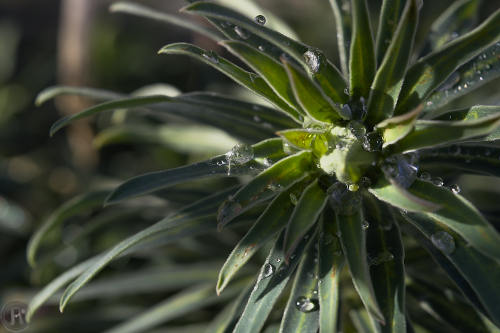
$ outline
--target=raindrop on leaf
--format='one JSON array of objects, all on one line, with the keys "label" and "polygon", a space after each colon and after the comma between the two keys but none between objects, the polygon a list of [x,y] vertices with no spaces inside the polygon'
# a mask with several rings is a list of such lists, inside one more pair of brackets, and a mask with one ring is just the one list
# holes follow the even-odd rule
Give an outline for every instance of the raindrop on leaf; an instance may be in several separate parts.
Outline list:
[{"label": "raindrop on leaf", "polygon": [[440,231],[431,235],[431,240],[434,246],[440,250],[444,253],[449,255],[450,254],[455,250],[455,242],[453,237],[448,233],[444,231]]},{"label": "raindrop on leaf", "polygon": [[265,25],[266,21],[266,20],[265,16],[261,15],[257,15],[254,20],[255,20],[256,23],[260,25]]}]

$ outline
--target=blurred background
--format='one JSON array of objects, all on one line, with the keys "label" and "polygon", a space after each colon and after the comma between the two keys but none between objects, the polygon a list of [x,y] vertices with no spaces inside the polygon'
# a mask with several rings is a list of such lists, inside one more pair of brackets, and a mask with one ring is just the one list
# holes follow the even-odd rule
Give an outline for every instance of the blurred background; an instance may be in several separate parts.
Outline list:
[{"label": "blurred background", "polygon": [[[78,255],[65,252],[42,269],[29,269],[25,257],[26,243],[34,229],[62,203],[78,194],[103,185],[112,186],[125,179],[144,172],[173,167],[198,160],[231,147],[233,141],[206,149],[187,149],[152,140],[137,144],[124,140],[111,145],[101,143],[105,138],[95,136],[111,124],[122,121],[123,114],[118,112],[95,119],[79,121],[50,138],[48,134],[50,125],[60,117],[77,112],[93,103],[89,100],[77,97],[61,97],[36,108],[34,102],[37,94],[46,87],[58,84],[93,87],[128,93],[146,85],[159,84],[171,93],[210,90],[254,100],[216,71],[186,57],[156,55],[158,50],[168,43],[182,41],[195,43],[201,47],[223,52],[218,46],[208,39],[177,27],[137,17],[109,13],[108,8],[112,1],[96,0],[0,0],[0,256],[2,264],[0,271],[0,305],[12,300],[27,302],[34,291],[38,289],[78,260]],[[335,25],[328,0],[259,0],[258,4],[277,15],[295,31],[300,39],[311,45],[323,49],[330,58],[337,62]],[[425,1],[418,39],[421,45],[428,32],[429,24],[454,1],[449,0]],[[181,0],[147,0],[140,3],[165,12],[175,13],[187,3]],[[122,237],[121,230],[115,229],[91,244],[85,245],[104,248]],[[497,1],[485,1],[481,11],[482,19],[498,7]],[[45,318],[62,319],[54,305],[45,310]],[[485,100],[498,84],[498,79],[484,88],[482,95]],[[75,220],[63,233],[63,238],[72,236],[79,220]],[[377,15],[381,1],[369,0],[373,15]],[[466,98],[456,101],[457,106],[470,104]],[[133,121],[141,122],[140,115],[126,115]],[[177,14],[187,19],[205,22],[198,18]],[[93,211],[79,219],[93,217]],[[240,0],[242,9],[246,1]]]}]

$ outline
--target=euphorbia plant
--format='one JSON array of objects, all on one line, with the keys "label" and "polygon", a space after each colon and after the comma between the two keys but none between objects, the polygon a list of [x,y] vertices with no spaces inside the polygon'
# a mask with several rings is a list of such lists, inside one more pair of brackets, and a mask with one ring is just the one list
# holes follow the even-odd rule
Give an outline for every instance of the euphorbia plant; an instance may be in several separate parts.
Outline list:
[{"label": "euphorbia plant", "polygon": [[[477,14],[479,1],[457,1],[432,25],[427,54],[419,57],[414,48],[421,1],[383,0],[377,32],[373,33],[365,0],[330,0],[337,27],[340,71],[321,51],[266,27],[266,17],[250,18],[216,2],[194,1],[182,11],[205,17],[217,30],[194,26],[135,4],[115,3],[111,9],[183,24],[213,39],[248,66],[250,72],[219,55],[187,43],[170,44],[160,49],[159,54],[183,54],[201,60],[268,101],[273,107],[248,103],[226,96],[209,93],[190,93],[172,97],[164,95],[130,96],[84,89],[52,88],[40,95],[40,102],[63,93],[78,93],[107,100],[78,114],[61,119],[50,129],[52,134],[74,120],[106,110],[137,107],[150,109],[153,114],[174,114],[222,129],[242,142],[228,152],[197,164],[136,176],[110,192],[100,192],[75,199],[62,213],[78,206],[121,203],[133,197],[156,193],[176,184],[202,178],[250,176],[242,179],[239,185],[201,199],[124,240],[102,254],[85,261],[57,279],[33,300],[30,316],[50,294],[70,281],[60,300],[61,312],[75,295],[110,262],[141,247],[157,245],[217,228],[220,232],[249,220],[253,221],[220,269],[216,286],[217,297],[212,289],[195,287],[114,328],[112,332],[141,332],[195,308],[230,298],[243,290],[224,313],[207,329],[211,332],[258,332],[265,327],[282,332],[392,332],[433,331],[442,324],[451,331],[493,331],[500,323],[500,235],[478,209],[460,194],[460,188],[428,173],[453,172],[454,176],[471,173],[499,176],[498,150],[492,142],[500,138],[500,107],[480,105],[462,109],[446,109],[451,101],[498,77],[500,41],[500,9],[469,31]],[[414,240],[427,250],[453,283],[426,275],[411,257],[405,264],[405,249],[418,252]],[[248,279],[248,273],[236,275],[255,254],[270,245],[271,249],[255,279]],[[33,265],[43,235],[63,219],[54,216],[34,235],[27,256]],[[350,293],[349,275],[357,295]],[[450,292],[443,296],[439,289],[446,288]],[[424,269],[434,266],[427,260]],[[272,316],[273,310],[283,315]]]}]

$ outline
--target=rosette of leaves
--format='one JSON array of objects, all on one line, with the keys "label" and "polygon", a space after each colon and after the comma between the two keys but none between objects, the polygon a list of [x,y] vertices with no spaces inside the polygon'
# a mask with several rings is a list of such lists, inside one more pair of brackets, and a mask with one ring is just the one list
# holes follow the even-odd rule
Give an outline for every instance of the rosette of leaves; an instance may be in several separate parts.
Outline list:
[{"label": "rosette of leaves", "polygon": [[[469,173],[499,177],[499,151],[494,142],[500,138],[500,107],[479,104],[463,109],[448,109],[452,101],[499,77],[500,9],[478,24],[479,1],[457,1],[433,23],[425,55],[419,55],[415,47],[421,0],[383,0],[377,30],[373,32],[366,0],[331,0],[337,30],[340,70],[320,51],[267,27],[265,16],[260,15],[253,19],[217,2],[193,1],[181,11],[205,17],[215,29],[209,29],[139,5],[119,2],[112,6],[112,11],[126,12],[184,26],[213,39],[248,66],[248,70],[217,54],[185,42],[164,46],[158,53],[187,55],[208,64],[267,101],[273,106],[258,105],[211,93],[189,93],[172,97],[164,95],[131,96],[99,90],[56,87],[40,93],[39,102],[67,93],[91,96],[104,102],[60,120],[50,129],[52,134],[74,120],[109,110],[140,107],[159,119],[172,114],[223,130],[241,142],[228,152],[199,163],[138,176],[119,185],[109,193],[88,194],[69,203],[34,235],[28,249],[28,260],[34,265],[38,248],[48,231],[76,212],[103,204],[126,204],[127,199],[148,194],[176,197],[174,185],[202,178],[242,177],[239,184],[198,200],[112,246],[109,250],[90,258],[61,275],[32,300],[29,316],[51,295],[69,283],[60,298],[60,311],[64,310],[94,277],[114,260],[144,248],[155,247],[217,228],[220,232],[249,225],[219,271],[216,286],[204,284],[192,286],[109,330],[109,332],[141,332],[217,302],[231,301],[210,324],[197,322],[208,332],[337,332],[424,332],[447,331],[494,332],[500,325],[500,237],[493,217],[487,217],[462,195],[458,185],[445,186],[440,178],[431,178],[427,170],[455,177]],[[242,270],[260,250],[269,252],[258,272]]]}]

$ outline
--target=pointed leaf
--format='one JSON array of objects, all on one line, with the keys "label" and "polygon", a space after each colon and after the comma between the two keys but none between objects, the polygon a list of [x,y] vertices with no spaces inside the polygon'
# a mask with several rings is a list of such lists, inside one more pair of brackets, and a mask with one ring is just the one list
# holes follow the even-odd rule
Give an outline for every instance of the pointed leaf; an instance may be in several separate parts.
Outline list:
[{"label": "pointed leaf", "polygon": [[319,315],[320,333],[328,333],[337,331],[338,321],[339,321],[338,314],[340,299],[340,291],[339,287],[340,281],[340,274],[344,266],[345,261],[341,250],[341,246],[337,237],[337,226],[334,220],[335,216],[331,210],[326,209],[323,216],[322,231],[319,238],[319,271],[318,275]]},{"label": "pointed leaf", "polygon": [[349,73],[349,53],[351,37],[352,32],[351,29],[352,23],[352,19],[350,13],[350,0],[331,0],[329,1],[334,13],[335,19],[337,38],[337,42],[341,67],[344,77],[348,77]]},{"label": "pointed leaf", "polygon": [[[441,252],[448,260],[452,262],[469,283],[490,315],[492,320],[498,325],[500,325],[500,306],[497,299],[500,295],[500,288],[497,283],[500,278],[500,265],[497,260],[485,256],[475,249],[469,246],[468,242],[450,229],[439,224],[432,218],[419,214],[410,213],[404,216],[408,221],[415,225],[415,227],[429,239],[438,232],[445,232],[453,237],[454,247],[446,252]],[[441,260],[435,256],[436,261],[441,264]]]},{"label": "pointed leaf", "polygon": [[314,293],[318,283],[318,261],[315,253],[312,249],[313,242],[311,242],[299,265],[285,310],[282,318],[279,333],[293,332],[310,333],[317,333],[319,326],[319,316],[317,295]]},{"label": "pointed leaf", "polygon": [[288,259],[292,254],[306,233],[313,227],[326,204],[328,197],[326,193],[319,185],[317,180],[314,180],[304,191],[294,209],[286,230],[284,244],[285,252]]},{"label": "pointed leaf", "polygon": [[500,11],[499,9],[486,20],[478,27],[469,33],[449,43],[441,49],[428,55],[421,59],[409,69],[405,79],[405,83],[401,91],[395,114],[398,115],[405,113],[414,108],[424,100],[450,75],[460,66],[469,61],[481,53],[488,47],[500,39]]},{"label": "pointed leaf", "polygon": [[432,119],[437,114],[443,113],[439,109],[449,104],[456,99],[473,92],[487,83],[500,77],[500,61],[498,61],[500,54],[500,43],[497,43],[491,46],[478,56],[461,67],[446,80],[437,91],[430,95],[425,104],[424,112],[427,113],[426,118]]},{"label": "pointed leaf", "polygon": [[288,114],[298,122],[299,116],[296,110],[291,107],[278,96],[261,77],[253,73],[246,71],[225,59],[212,52],[208,52],[196,46],[186,43],[175,43],[164,46],[158,53],[163,54],[181,54],[190,56],[202,61],[223,73],[242,86],[247,88],[266,99]]},{"label": "pointed leaf", "polygon": [[233,250],[224,264],[220,271],[216,289],[217,293],[221,293],[233,277],[254,254],[281,230],[285,227],[292,213],[294,206],[293,202],[291,198],[300,196],[300,195],[308,183],[304,181],[296,184],[279,194],[269,205],[252,227],[238,243]]},{"label": "pointed leaf", "polygon": [[[233,175],[254,174],[263,168],[255,161],[250,161],[244,164],[231,164],[230,169],[226,155],[220,155],[206,161],[167,170],[149,173],[134,177],[118,186],[108,197],[106,203],[111,204],[134,197],[157,191],[173,185],[201,178]],[[269,139],[253,146],[254,158],[272,158],[284,156],[281,140]]]},{"label": "pointed leaf", "polygon": [[305,249],[310,241],[303,240],[297,249],[296,254],[292,260],[292,257],[287,265],[285,262],[285,254],[282,246],[283,244],[284,234],[282,233],[275,244],[262,267],[247,304],[233,332],[234,333],[250,333],[259,332],[262,328],[274,305],[283,291],[300,260]]},{"label": "pointed leaf", "polygon": [[477,21],[479,10],[480,0],[461,0],[453,3],[440,15],[432,25],[429,37],[432,49],[435,50],[440,48],[448,42],[469,31],[474,26]]},{"label": "pointed leaf", "polygon": [[[221,20],[225,22],[230,22],[239,27],[247,30],[247,33],[255,34],[269,42],[276,47],[285,51],[307,70],[309,66],[303,55],[312,49],[308,46],[303,44],[285,36],[278,32],[258,24],[244,16],[226,7],[207,1],[198,1],[188,6],[182,10],[192,13],[215,19]],[[344,79],[335,66],[331,63],[322,55],[315,51],[314,52],[320,64],[319,68],[313,71],[312,75],[322,88],[326,95],[330,97],[334,102],[341,103],[346,103],[349,97],[342,92],[345,86]],[[258,44],[252,46],[256,47],[261,46]],[[249,41],[251,37],[244,40]]]},{"label": "pointed leaf", "polygon": [[106,102],[96,105],[78,113],[64,117],[55,122],[51,127],[50,131],[50,135],[53,136],[57,131],[66,126],[70,123],[76,120],[93,115],[99,113],[103,111],[107,111],[119,109],[124,108],[131,108],[145,106],[165,102],[170,100],[169,96],[159,95],[152,95],[150,96],[130,97]]},{"label": "pointed leaf", "polygon": [[87,212],[97,208],[102,208],[105,199],[109,193],[109,191],[94,191],[76,197],[72,199],[64,204],[51,214],[31,237],[27,246],[27,261],[33,268],[36,264],[36,256],[39,248],[44,238],[49,231],[63,223],[66,219],[83,212]]},{"label": "pointed leaf", "polygon": [[381,332],[393,333],[406,332],[405,303],[405,281],[404,258],[404,250],[398,225],[390,221],[392,218],[389,211],[384,209],[381,203],[372,197],[368,199],[365,199],[369,224],[367,231],[367,248],[369,257],[371,261],[370,273],[373,283],[376,288],[374,289],[377,300],[386,321],[385,325],[376,324]]},{"label": "pointed leaf", "polygon": [[389,118],[377,124],[375,127],[381,134],[384,141],[383,148],[400,140],[413,130],[416,121],[422,110],[422,107],[418,107],[412,111],[402,115]]},{"label": "pointed leaf", "polygon": [[[436,201],[440,203],[441,208],[433,212],[422,213],[437,223],[448,227],[463,237],[473,247],[492,258],[500,259],[500,236],[496,230],[483,218],[478,210],[469,202],[464,198],[448,189],[434,185],[432,183],[420,180],[416,180],[408,190],[411,194],[428,201]],[[395,200],[388,200],[388,203],[399,208],[411,211],[407,206]]]},{"label": "pointed leaf", "polygon": [[198,33],[215,41],[221,41],[221,36],[214,31],[203,26],[186,19],[165,13],[159,11],[140,4],[122,1],[111,4],[109,10],[113,13],[117,12],[120,13],[125,13],[143,17],[169,24],[178,26]]},{"label": "pointed leaf", "polygon": [[392,41],[406,3],[409,1],[405,0],[384,0],[382,4],[381,14],[380,15],[377,34],[376,39],[376,54],[377,64],[380,65],[383,59],[386,54],[387,49]]},{"label": "pointed leaf", "polygon": [[295,108],[296,104],[297,104],[293,93],[290,88],[290,83],[286,72],[281,63],[268,56],[264,53],[243,42],[237,41],[223,41],[220,44],[243,61],[256,72],[259,76],[263,78],[268,85],[272,88],[275,93],[283,99],[290,107]]},{"label": "pointed leaf", "polygon": [[231,303],[222,310],[209,325],[203,333],[231,333],[233,330],[247,303],[253,288],[252,283],[251,285],[242,291],[241,291],[236,300]]},{"label": "pointed leaf", "polygon": [[306,113],[310,117],[314,120],[322,122],[332,123],[340,121],[344,119],[349,119],[351,115],[344,112],[326,96],[316,84],[316,83],[310,80],[306,73],[299,69],[289,62],[282,58],[282,61],[285,67],[295,98]]},{"label": "pointed leaf", "polygon": [[349,68],[350,76],[350,92],[351,98],[359,98],[361,97],[368,98],[371,84],[375,74],[376,63],[375,62],[373,39],[368,10],[366,0],[351,0],[352,7],[353,27],[350,50]]},{"label": "pointed leaf", "polygon": [[310,165],[312,156],[310,152],[303,151],[285,158],[281,160],[262,172],[246,185],[239,190],[235,195],[228,200],[220,207],[218,217],[219,225],[219,229],[224,227],[228,223],[237,216],[259,203],[272,197],[286,189],[298,181],[302,180],[308,175],[311,165]]},{"label": "pointed leaf", "polygon": [[121,99],[126,97],[126,95],[107,90],[84,87],[62,86],[52,86],[45,89],[38,93],[35,101],[35,105],[39,106],[43,104],[47,101],[52,99],[58,96],[65,95],[74,95],[88,97],[100,101],[107,101],[115,99]]},{"label": "pointed leaf", "polygon": [[439,121],[423,120],[417,121],[414,130],[400,140],[394,145],[393,152],[407,152],[429,147],[437,146],[478,137],[486,136],[496,130],[500,125],[500,114],[496,114],[491,116],[475,120],[459,121]]},{"label": "pointed leaf", "polygon": [[351,273],[351,277],[355,288],[361,299],[365,307],[373,318],[379,322],[384,323],[385,319],[376,299],[370,274],[367,260],[366,239],[366,235],[363,229],[364,218],[362,210],[359,210],[350,215],[345,215],[337,214],[336,218],[342,247],[346,259]]},{"label": "pointed leaf", "polygon": [[392,116],[401,89],[408,64],[412,53],[415,34],[418,23],[418,7],[417,0],[409,0],[403,13],[401,20],[380,66],[376,73],[371,89],[368,101],[368,112],[366,121],[371,125],[377,124],[379,122]]}]

